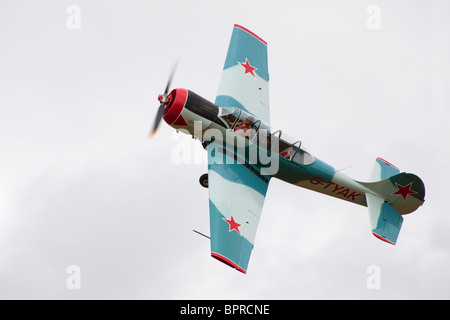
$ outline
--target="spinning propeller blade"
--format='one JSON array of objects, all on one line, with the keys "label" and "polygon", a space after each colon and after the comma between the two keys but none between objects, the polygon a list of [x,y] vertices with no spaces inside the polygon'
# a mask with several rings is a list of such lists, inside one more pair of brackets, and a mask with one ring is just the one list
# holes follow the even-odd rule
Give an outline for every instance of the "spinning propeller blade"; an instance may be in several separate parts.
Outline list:
[{"label": "spinning propeller blade", "polygon": [[149,137],[153,137],[156,133],[159,126],[159,124],[164,114],[165,108],[165,104],[163,103],[161,103],[157,111],[156,117],[155,118],[153,127],[151,132],[149,133]]},{"label": "spinning propeller blade", "polygon": [[175,72],[178,62],[173,66],[173,67],[163,94],[158,96],[158,100],[160,101],[160,105],[157,111],[156,117],[155,118],[153,127],[149,134],[149,138],[153,137],[156,133],[158,129],[160,122],[164,115],[165,108],[169,101],[169,92],[172,80],[174,76]]}]

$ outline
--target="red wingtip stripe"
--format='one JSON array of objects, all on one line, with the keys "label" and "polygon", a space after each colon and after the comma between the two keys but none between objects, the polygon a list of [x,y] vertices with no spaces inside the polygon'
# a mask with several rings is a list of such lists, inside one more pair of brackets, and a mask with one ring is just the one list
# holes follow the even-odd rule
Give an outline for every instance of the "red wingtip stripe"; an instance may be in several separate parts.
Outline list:
[{"label": "red wingtip stripe", "polygon": [[230,260],[223,256],[217,253],[211,252],[211,256],[216,259],[229,266],[236,269],[241,272],[245,274],[246,274],[246,270],[245,270]]},{"label": "red wingtip stripe", "polygon": [[376,159],[378,159],[395,168],[401,170],[399,168],[387,161],[379,157]]},{"label": "red wingtip stripe", "polygon": [[379,239],[390,244],[394,245],[396,244],[392,242],[383,237],[382,236],[375,233],[373,233],[374,236]]},{"label": "red wingtip stripe", "polygon": [[246,28],[237,24],[235,24],[234,27],[236,27],[244,31],[245,31],[253,36],[262,42],[266,45],[267,45],[267,42],[265,41],[254,33]]}]

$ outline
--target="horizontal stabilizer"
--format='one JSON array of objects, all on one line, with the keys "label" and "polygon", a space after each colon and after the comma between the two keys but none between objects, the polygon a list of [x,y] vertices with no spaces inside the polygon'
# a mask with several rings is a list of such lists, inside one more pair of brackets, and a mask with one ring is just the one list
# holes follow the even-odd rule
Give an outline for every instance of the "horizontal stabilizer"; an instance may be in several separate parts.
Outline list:
[{"label": "horizontal stabilizer", "polygon": [[373,235],[379,239],[388,243],[395,245],[403,222],[403,218],[397,210],[389,204],[382,199],[378,197],[368,194],[366,194],[367,202],[369,210],[370,223]]}]

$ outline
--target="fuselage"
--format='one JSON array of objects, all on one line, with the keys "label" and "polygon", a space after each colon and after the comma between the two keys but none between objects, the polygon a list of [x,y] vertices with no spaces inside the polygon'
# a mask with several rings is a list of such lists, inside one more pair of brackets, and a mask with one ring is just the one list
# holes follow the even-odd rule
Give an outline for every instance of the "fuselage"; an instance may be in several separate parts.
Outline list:
[{"label": "fuselage", "polygon": [[341,173],[336,171],[333,167],[316,158],[302,148],[301,141],[290,138],[281,131],[272,128],[244,110],[235,108],[220,107],[189,90],[183,89],[174,89],[169,96],[169,102],[165,110],[164,119],[169,125],[181,132],[189,134],[203,142],[209,152],[217,154],[217,161],[225,161],[218,154],[228,154],[227,159],[234,159],[235,163],[243,164],[262,179],[276,178],[298,186],[361,205],[367,206],[365,193],[373,193],[362,184]]}]

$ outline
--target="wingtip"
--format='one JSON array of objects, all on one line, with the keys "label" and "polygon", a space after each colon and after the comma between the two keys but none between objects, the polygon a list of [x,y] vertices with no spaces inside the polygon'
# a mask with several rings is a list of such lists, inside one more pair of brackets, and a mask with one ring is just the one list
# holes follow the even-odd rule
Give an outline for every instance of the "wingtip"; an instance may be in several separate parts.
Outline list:
[{"label": "wingtip", "polygon": [[389,241],[389,240],[382,236],[373,232],[373,235],[377,238],[383,241],[392,245],[394,245],[397,243],[393,242]]},{"label": "wingtip", "polygon": [[267,46],[267,42],[253,32],[248,29],[247,28],[242,26],[243,25],[235,24],[234,23],[234,27],[237,28],[238,28],[248,33],[263,43]]},{"label": "wingtip", "polygon": [[216,259],[225,264],[231,267],[244,274],[248,273],[247,272],[247,271],[229,259],[225,257],[220,254],[213,252],[211,252],[211,256]]}]

